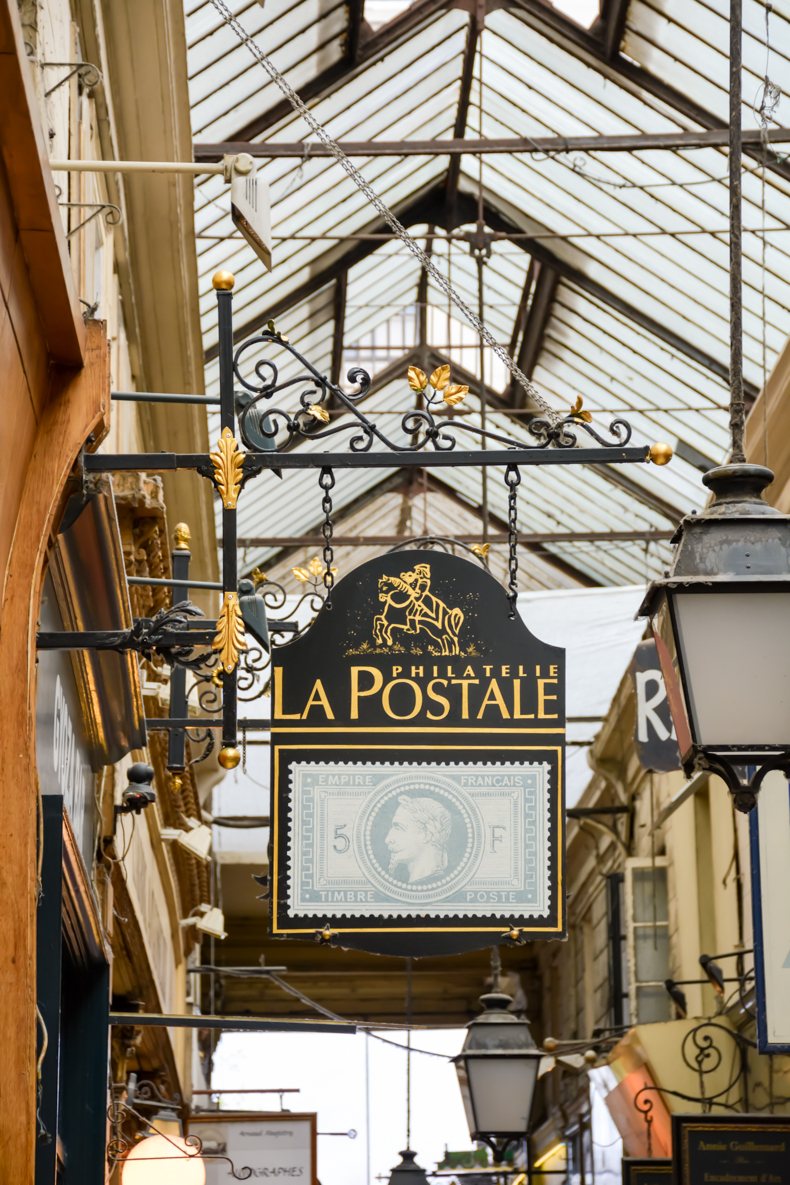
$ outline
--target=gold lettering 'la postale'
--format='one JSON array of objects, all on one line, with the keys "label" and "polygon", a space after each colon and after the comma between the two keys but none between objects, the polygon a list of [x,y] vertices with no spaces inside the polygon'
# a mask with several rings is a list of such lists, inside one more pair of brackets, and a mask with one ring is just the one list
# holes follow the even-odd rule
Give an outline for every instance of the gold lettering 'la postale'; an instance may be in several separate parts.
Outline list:
[{"label": "gold lettering 'la postale'", "polygon": [[[372,620],[373,654],[397,653],[398,661],[360,662],[349,664],[343,677],[317,678],[299,693],[284,685],[283,670],[275,665],[273,677],[273,717],[276,722],[303,721],[314,724],[345,721],[359,723],[383,716],[395,723],[441,724],[447,720],[549,724],[559,720],[559,672],[557,664],[486,662],[482,657],[461,651],[460,638],[465,618],[462,608],[449,605],[432,591],[430,564],[420,562],[398,575],[381,575],[377,582],[377,597],[381,607]],[[428,648],[428,655],[411,662],[401,652],[407,635]]]}]

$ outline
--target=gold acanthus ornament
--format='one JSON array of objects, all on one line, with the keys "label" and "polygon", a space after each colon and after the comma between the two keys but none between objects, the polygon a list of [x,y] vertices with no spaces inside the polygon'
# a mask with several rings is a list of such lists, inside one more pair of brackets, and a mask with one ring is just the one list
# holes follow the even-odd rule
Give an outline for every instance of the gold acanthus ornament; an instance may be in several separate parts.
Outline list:
[{"label": "gold acanthus ornament", "polygon": [[229,427],[224,427],[216,448],[210,455],[214,473],[215,483],[225,509],[235,509],[243,478],[243,469],[245,456]]},{"label": "gold acanthus ornament", "polygon": [[238,595],[236,592],[225,592],[217,623],[217,629],[212,644],[212,650],[219,652],[220,661],[224,671],[229,674],[233,672],[238,664],[240,652],[248,648]]}]

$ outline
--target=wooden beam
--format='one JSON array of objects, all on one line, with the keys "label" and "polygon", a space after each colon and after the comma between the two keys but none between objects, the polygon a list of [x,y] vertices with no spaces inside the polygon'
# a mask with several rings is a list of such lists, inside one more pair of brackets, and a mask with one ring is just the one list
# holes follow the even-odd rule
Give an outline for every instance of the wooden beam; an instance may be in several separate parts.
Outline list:
[{"label": "wooden beam", "polygon": [[56,367],[50,376],[49,396],[40,418],[20,505],[3,507],[16,521],[0,615],[0,685],[14,691],[6,696],[0,718],[0,748],[7,768],[14,770],[14,792],[6,797],[3,816],[4,854],[0,866],[0,895],[14,906],[5,911],[0,933],[0,1030],[3,1034],[3,1055],[0,1059],[0,1097],[6,1104],[0,1108],[0,1177],[17,1185],[33,1185],[35,1165],[36,1099],[36,982],[35,949],[37,803],[39,790],[35,765],[36,671],[36,627],[49,542],[62,511],[67,478],[86,440],[93,434],[97,442],[107,430],[109,409],[109,351],[103,325],[95,321],[86,327],[85,367],[81,370]]},{"label": "wooden beam", "polygon": [[0,0],[0,110],[3,116],[0,131],[0,150],[13,206],[15,232],[23,253],[39,319],[51,360],[69,366],[82,366],[85,341],[85,328],[74,284],[72,266],[50,168],[38,104],[25,47],[16,0]]},{"label": "wooden beam", "polygon": [[360,51],[364,20],[364,0],[346,0],[346,5],[348,16],[348,26],[346,35],[345,52],[348,64],[352,68],[357,65]]},{"label": "wooden beam", "polygon": [[[676,150],[728,146],[728,129],[722,128],[685,132],[495,138],[483,139],[465,136],[469,99],[465,86],[470,83],[474,54],[468,41],[464,58],[459,105],[453,137],[448,139],[389,141],[340,141],[339,145],[347,157],[450,156],[452,169],[461,170],[456,158],[464,155],[519,154],[556,154],[580,151],[601,153],[652,150]],[[249,143],[242,141],[225,141],[212,143],[194,143],[193,150],[195,161],[214,162],[229,154],[247,153],[258,159],[304,158],[306,141],[268,141]],[[781,144],[790,141],[790,127],[769,129],[768,140]],[[743,128],[743,144],[756,146],[762,143],[759,129]],[[332,151],[322,143],[310,143],[310,158],[332,157]]]}]

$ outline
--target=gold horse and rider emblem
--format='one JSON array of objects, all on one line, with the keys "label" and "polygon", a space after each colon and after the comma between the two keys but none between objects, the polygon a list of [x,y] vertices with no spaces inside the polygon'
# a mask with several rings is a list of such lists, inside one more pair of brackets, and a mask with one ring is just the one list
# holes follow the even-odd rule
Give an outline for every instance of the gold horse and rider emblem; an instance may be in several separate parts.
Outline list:
[{"label": "gold horse and rider emblem", "polygon": [[378,578],[378,599],[384,606],[373,620],[373,637],[378,645],[393,646],[393,631],[400,631],[412,635],[423,633],[439,645],[441,655],[459,655],[459,632],[464,620],[464,613],[459,607],[451,607],[430,591],[431,577],[429,564],[419,563],[412,570],[401,572],[399,576],[385,575]]}]

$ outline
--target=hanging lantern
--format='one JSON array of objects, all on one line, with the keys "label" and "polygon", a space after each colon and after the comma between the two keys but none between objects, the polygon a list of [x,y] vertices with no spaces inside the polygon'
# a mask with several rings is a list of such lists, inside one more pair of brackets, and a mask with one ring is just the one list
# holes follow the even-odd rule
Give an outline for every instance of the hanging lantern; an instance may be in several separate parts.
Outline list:
[{"label": "hanging lantern", "polygon": [[714,468],[702,478],[714,496],[712,504],[701,514],[686,517],[679,526],[674,564],[666,577],[651,583],[639,613],[651,619],[684,770],[687,774],[708,769],[724,778],[740,811],[752,810],[761,781],[772,769],[790,770],[790,517],[762,501],[762,492],[774,478],[770,470],[761,466],[739,463]]},{"label": "hanging lantern", "polygon": [[388,1185],[428,1185],[428,1178],[425,1170],[416,1163],[416,1153],[409,1148],[400,1152],[402,1161],[392,1169]]},{"label": "hanging lantern", "polygon": [[468,1025],[462,1052],[454,1058],[471,1137],[484,1143],[492,1150],[495,1163],[501,1163],[509,1146],[527,1136],[540,1061],[543,1055],[534,1042],[527,1021],[516,1017],[508,1009],[513,1000],[506,994],[495,991],[482,996],[483,1013]]}]

